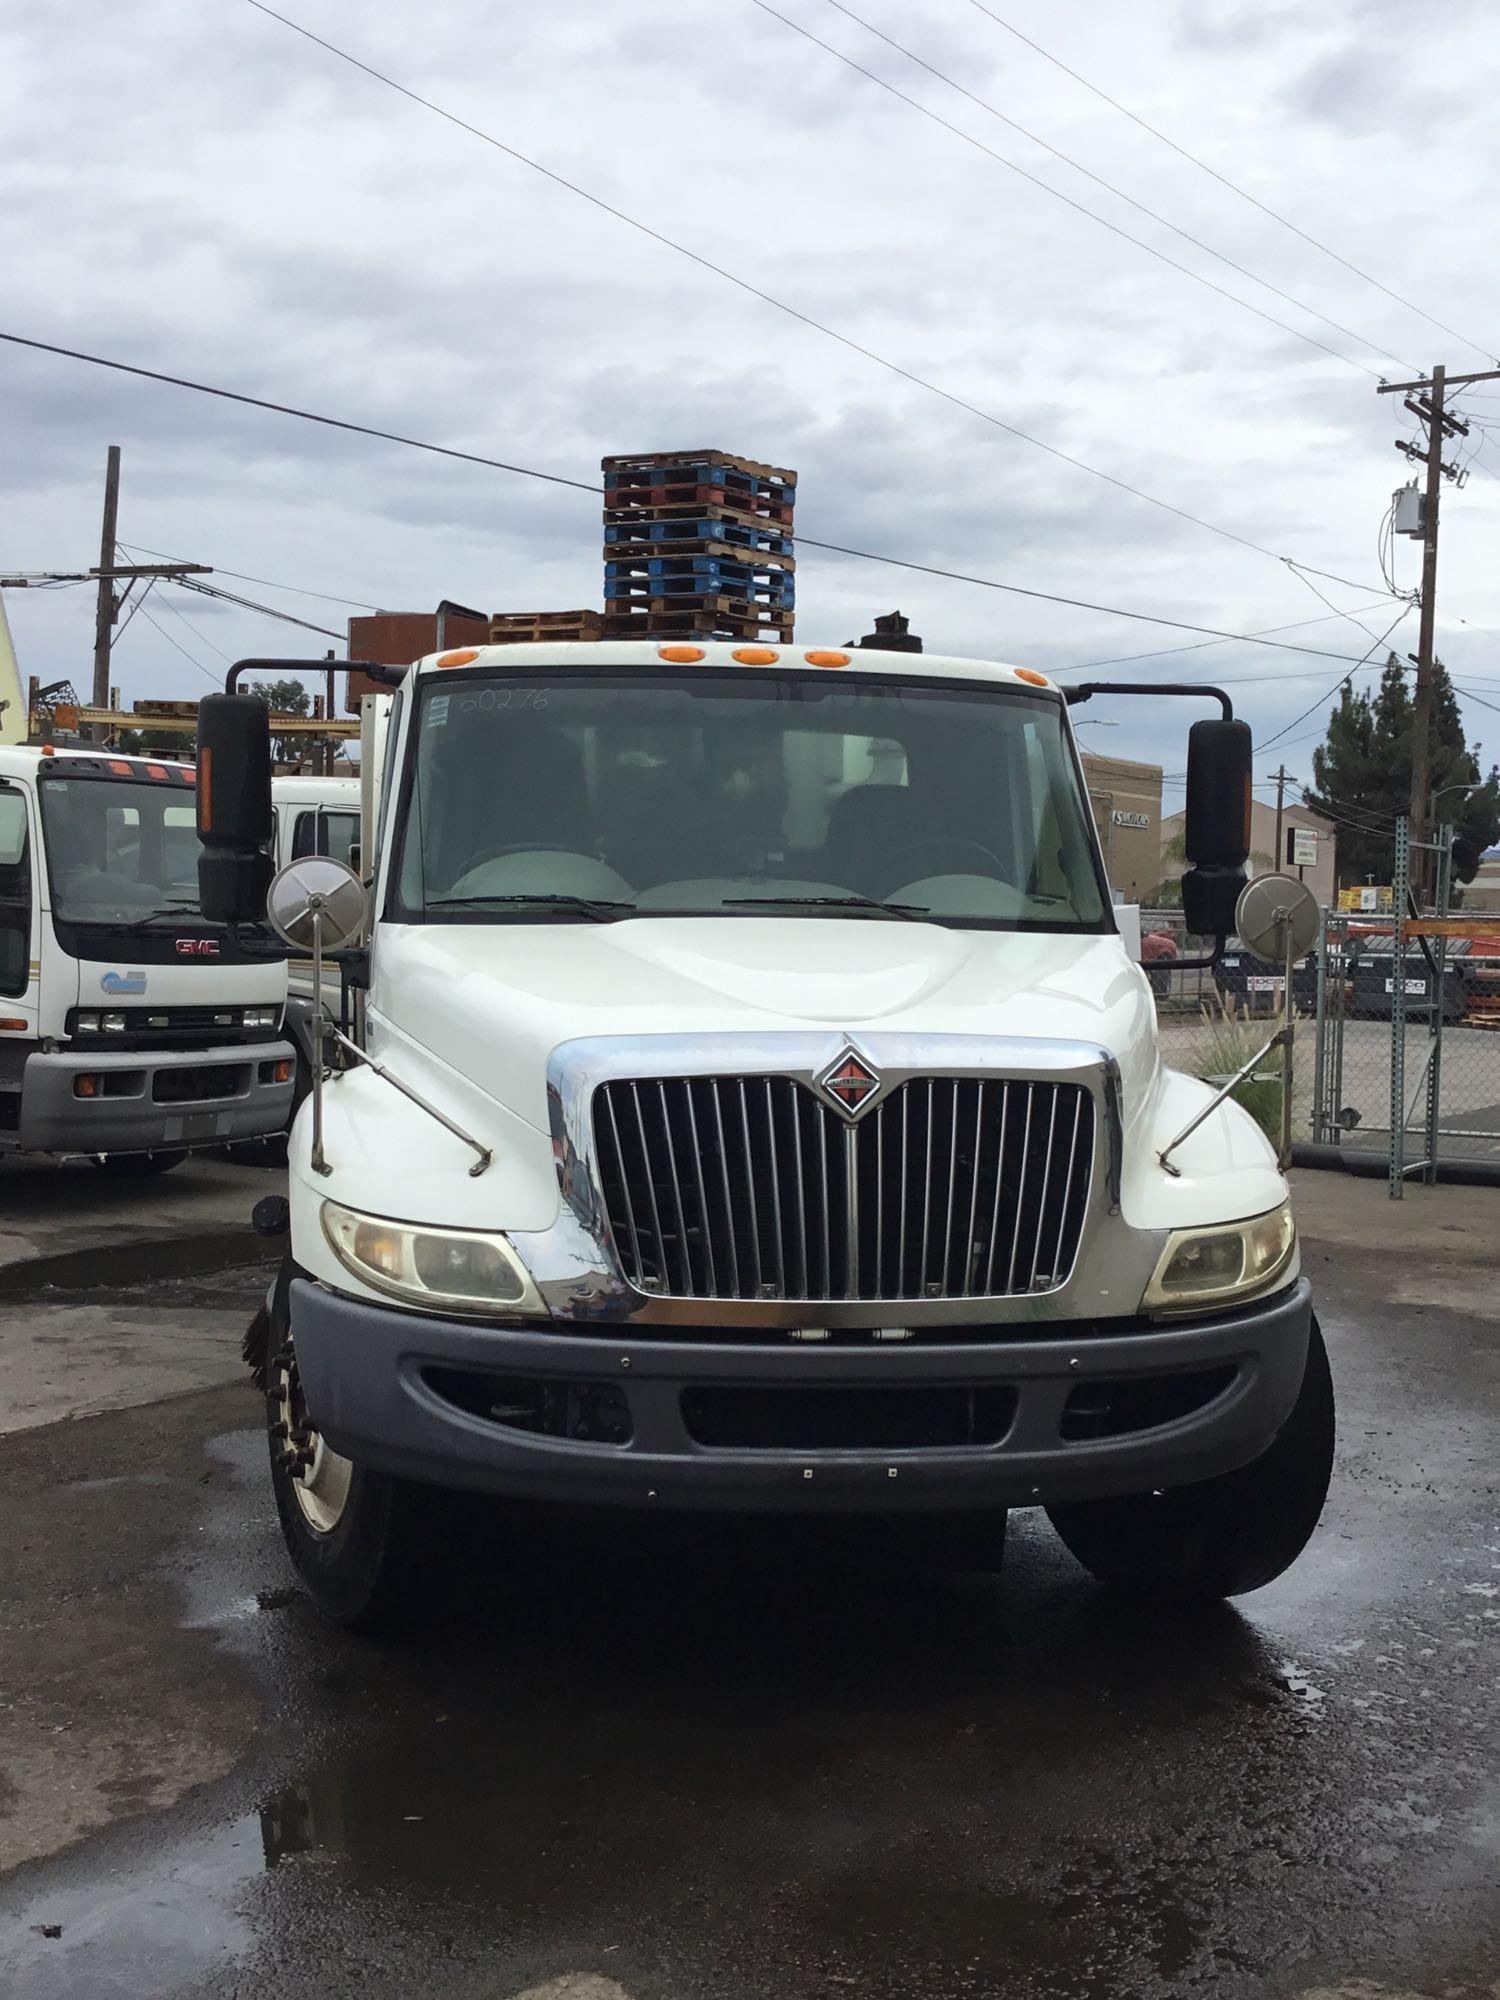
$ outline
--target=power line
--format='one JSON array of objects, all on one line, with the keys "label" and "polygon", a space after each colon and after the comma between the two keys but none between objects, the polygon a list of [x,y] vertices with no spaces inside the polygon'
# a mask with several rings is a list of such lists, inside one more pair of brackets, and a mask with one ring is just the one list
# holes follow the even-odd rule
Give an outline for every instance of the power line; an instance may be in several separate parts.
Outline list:
[{"label": "power line", "polygon": [[998,14],[982,0],[970,0],[974,7],[1006,32],[1015,37],[1160,142],[1288,230],[1402,306],[1493,361],[1496,350],[1463,335],[1346,258],[1193,153],[1061,60]]},{"label": "power line", "polygon": [[900,378],[1033,447],[1132,496],[1229,541],[1276,560],[1277,553],[1232,530],[1216,525],[1046,442],[869,347],[672,238],[552,168],[546,166],[324,38],[260,0],[244,0],[247,5],[373,79],[661,245]]},{"label": "power line", "polygon": [[159,603],[160,607],[166,610],[200,641],[212,650],[227,663],[232,663],[232,655],[227,653],[211,638],[207,634],[197,630],[180,610],[165,596]]},{"label": "power line", "polygon": [[[1073,663],[1051,670],[1055,672],[1093,670],[1106,666],[1130,663],[1143,660],[1167,657],[1208,649],[1228,642],[1221,640],[1204,640],[1181,646]],[[1348,615],[1342,612],[1334,612],[1330,616],[1305,619],[1242,635],[1243,642],[1257,641],[1285,631],[1336,621]],[[1381,600],[1374,604],[1357,607],[1361,613],[1380,608]]]},{"label": "power line", "polygon": [[342,642],[347,638],[345,634],[314,624],[274,607],[266,606],[233,593],[229,593],[195,579],[174,579],[180,586],[206,596],[222,600],[275,620],[288,623]]},{"label": "power line", "polygon": [[[599,486],[388,432],[352,422],[30,338],[0,331],[1,341],[250,406],[465,461],[523,477],[535,478],[595,494],[603,491]],[[1025,598],[1156,625],[1220,640],[1243,640],[1254,635],[1230,632],[1164,616],[1051,593],[916,561],[798,535],[800,546],[875,564],[967,584]],[[1336,660],[1352,660],[1354,656],[1262,637],[1256,641],[1274,649]],[[290,615],[262,605],[250,607],[284,619]],[[345,636],[317,626],[308,627],[337,639]]]},{"label": "power line", "polygon": [[[1352,671],[1347,674],[1327,692],[1260,746],[1259,755],[1263,755],[1272,747],[1283,740],[1291,730],[1321,707],[1353,679]],[[1375,640],[1358,664],[1363,666],[1375,651],[1388,642],[1391,635],[1409,614],[1411,606],[1404,607],[1384,634]]]},{"label": "power line", "polygon": [[[1184,229],[1039,136],[844,4],[844,0],[828,0],[829,6],[1028,141],[1204,253],[1341,334],[1410,370],[1413,365],[1313,308]],[[1161,252],[988,147],[816,35],[763,0],[753,0],[757,6],[834,57],[1035,186],[1198,283],[1336,359],[1380,380],[1378,372],[1274,317]]]},{"label": "power line", "polygon": [[[271,587],[287,593],[307,596],[374,612],[378,612],[382,607],[364,600],[357,600],[335,594],[288,585],[283,582],[231,571],[215,564],[214,573]],[[157,556],[166,561],[175,560],[161,552],[148,549],[141,545],[129,545],[121,543],[120,547],[140,553]]]},{"label": "power line", "polygon": [[[217,687],[220,683],[221,676],[201,661],[167,631],[143,606],[139,604],[140,613],[159,635],[194,665],[197,669],[208,677]],[[141,722],[146,722],[146,718],[138,718]]]}]

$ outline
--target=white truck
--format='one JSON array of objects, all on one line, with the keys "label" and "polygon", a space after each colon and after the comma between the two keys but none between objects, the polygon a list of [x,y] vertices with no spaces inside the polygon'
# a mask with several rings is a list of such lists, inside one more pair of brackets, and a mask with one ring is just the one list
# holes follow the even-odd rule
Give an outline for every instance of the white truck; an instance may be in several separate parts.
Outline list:
[{"label": "white truck", "polygon": [[194,770],[180,763],[98,749],[0,746],[0,1154],[92,1157],[110,1171],[150,1174],[175,1165],[193,1148],[272,1134],[285,1125],[291,1105],[294,1050],[282,1037],[286,949],[263,923],[226,926],[206,921],[199,907]]},{"label": "white truck", "polygon": [[312,854],[330,855],[347,864],[358,855],[361,806],[361,788],[358,776],[288,775],[273,777],[274,839],[273,852],[277,867]]},{"label": "white truck", "polygon": [[[407,1616],[435,1584],[433,1489],[632,1509],[981,1520],[999,1556],[1005,1509],[1042,1505],[1073,1554],[1109,1584],[1201,1598],[1255,1589],[1294,1561],[1322,1511],[1335,1439],[1331,1381],[1276,1154],[1237,1103],[1161,1063],[1150,987],[1121,946],[1068,712],[1105,683],[1064,692],[1028,668],[911,653],[642,642],[465,648],[417,661],[395,695],[361,855],[367,884],[325,856],[293,862],[272,887],[272,917],[297,948],[338,946],[351,1008],[291,1134],[286,1263],[247,1346],[266,1393],[274,1491],[293,1562],[333,1619],[374,1629]],[[205,902],[224,917],[260,915],[271,817],[264,708],[232,691],[204,700],[199,735],[224,783],[201,795]],[[1231,931],[1248,843],[1251,738],[1217,690],[1174,688],[1221,706],[1189,732],[1187,929],[1221,939]]]}]

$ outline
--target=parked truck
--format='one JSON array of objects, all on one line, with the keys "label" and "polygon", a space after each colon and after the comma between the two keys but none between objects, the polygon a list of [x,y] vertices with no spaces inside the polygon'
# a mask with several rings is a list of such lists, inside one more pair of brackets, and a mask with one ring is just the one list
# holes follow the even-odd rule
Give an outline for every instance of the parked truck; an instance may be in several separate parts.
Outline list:
[{"label": "parked truck", "polygon": [[[1068,709],[1122,683],[1061,690],[1027,667],[908,653],[634,641],[465,648],[418,660],[380,709],[384,755],[364,754],[363,884],[329,855],[292,862],[271,889],[274,920],[352,1000],[325,1040],[289,1152],[286,1260],[248,1345],[265,1394],[273,1486],[290,1555],[315,1599],[337,1621],[375,1629],[409,1615],[434,1583],[435,1490],[622,1509],[977,1521],[998,1559],[1006,1509],[1040,1506],[1087,1569],[1117,1587],[1200,1599],[1256,1589],[1293,1562],[1321,1514],[1334,1446],[1333,1392],[1282,1176],[1262,1132],[1233,1101],[1161,1063],[1148,978],[1121,947]],[[265,715],[232,675],[199,715],[217,783],[199,793],[205,903],[229,920],[261,915],[272,817]],[[1174,688],[1220,706],[1189,731],[1185,923],[1198,936],[1229,935],[1248,848],[1251,736],[1219,692]]]},{"label": "parked truck", "polygon": [[184,764],[99,750],[0,746],[0,1154],[91,1157],[108,1171],[155,1173],[177,1164],[191,1149],[273,1133],[285,1126],[292,1099],[293,1049],[282,1036],[286,950],[263,921],[223,925],[206,919],[199,904],[194,770]]}]

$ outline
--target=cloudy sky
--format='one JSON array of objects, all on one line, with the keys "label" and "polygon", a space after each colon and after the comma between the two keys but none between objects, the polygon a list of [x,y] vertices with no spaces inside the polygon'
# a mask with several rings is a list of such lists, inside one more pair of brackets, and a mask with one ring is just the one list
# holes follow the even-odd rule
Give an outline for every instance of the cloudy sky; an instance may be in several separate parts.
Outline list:
[{"label": "cloudy sky", "polygon": [[[56,0],[0,15],[4,329],[588,481],[604,452],[708,444],[798,468],[802,534],[1051,593],[1241,632],[1293,625],[1281,638],[1358,657],[1400,611],[1382,587],[1376,540],[1414,423],[1373,378],[1486,367],[1500,347],[1500,267],[1492,248],[1500,33],[1480,0],[1444,0],[1421,19],[1394,0],[988,3],[994,13],[1394,293],[1392,298],[1154,139],[968,0],[746,0],[711,10],[674,0],[366,2],[284,0],[293,19],[793,310],[779,310],[377,82],[240,0]],[[0,574],[94,562],[106,445],[124,449],[121,542],[268,581],[224,585],[336,629],[361,605],[430,609],[442,595],[494,610],[598,603],[598,502],[592,497],[0,345]],[[803,549],[798,637],[839,643],[899,605],[934,648],[1063,668],[1187,642],[1187,634]],[[1469,733],[1500,753],[1498,702],[1500,381],[1470,396],[1472,479],[1445,512],[1441,644],[1467,695]],[[130,698],[198,693],[227,657],[325,647],[322,637],[160,586],[120,640],[114,675]],[[1221,678],[1266,739],[1333,687],[1340,663],[1244,643],[1136,662],[1132,674]],[[87,684],[93,624],[89,591],[6,590],[22,671]],[[1086,744],[1180,768],[1184,714],[1096,705]],[[1266,753],[1305,777],[1322,709]],[[1415,547],[1397,543],[1396,583],[1416,583]],[[1299,579],[1282,556],[1348,580]],[[1050,188],[1161,253],[1125,241]]]}]

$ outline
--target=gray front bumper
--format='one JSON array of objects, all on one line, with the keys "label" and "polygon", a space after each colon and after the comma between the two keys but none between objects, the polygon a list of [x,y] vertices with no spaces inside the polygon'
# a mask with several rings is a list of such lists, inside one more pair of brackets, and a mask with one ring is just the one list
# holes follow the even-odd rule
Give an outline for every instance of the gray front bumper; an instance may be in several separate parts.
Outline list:
[{"label": "gray front bumper", "polygon": [[[21,1149],[55,1153],[137,1152],[198,1147],[274,1134],[285,1128],[292,1108],[293,1081],[272,1081],[277,1063],[296,1061],[292,1044],[279,1040],[187,1050],[70,1050],[29,1055],[23,1073],[18,1139]],[[231,1071],[219,1094],[172,1102],[175,1082],[186,1072],[207,1068]],[[101,1078],[101,1094],[81,1098],[74,1087],[81,1074]]]},{"label": "gray front bumper", "polygon": [[[310,1413],[329,1444],[360,1464],[426,1482],[566,1502],[757,1512],[895,1512],[1038,1504],[1198,1481],[1245,1464],[1266,1448],[1289,1414],[1301,1387],[1312,1315],[1306,1281],[1239,1312],[1111,1334],[1101,1324],[995,1328],[996,1339],[940,1345],[802,1346],[670,1338],[465,1324],[370,1304],[297,1278],[290,1291],[292,1333]],[[888,1449],[783,1449],[706,1447],[692,1438],[682,1412],[684,1391],[706,1387],[1001,1388],[1014,1392],[1014,1412],[1003,1435],[992,1444]],[[461,1409],[426,1379],[434,1366],[545,1381],[610,1385],[629,1405],[630,1442],[609,1444],[539,1434]],[[1070,1395],[1082,1386],[1188,1375],[1213,1368],[1233,1370],[1222,1391],[1193,1414],[1123,1434],[1071,1442],[1060,1433]]]}]

